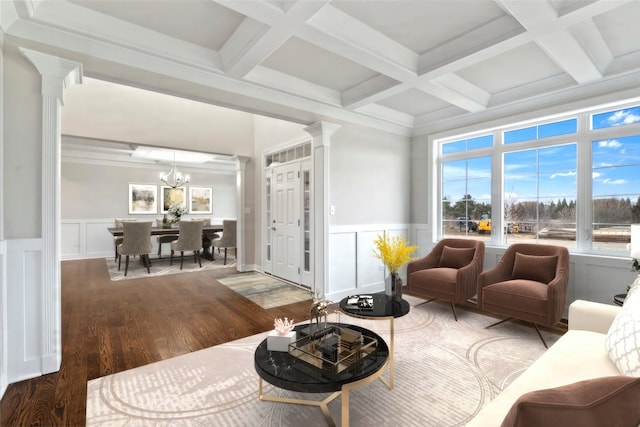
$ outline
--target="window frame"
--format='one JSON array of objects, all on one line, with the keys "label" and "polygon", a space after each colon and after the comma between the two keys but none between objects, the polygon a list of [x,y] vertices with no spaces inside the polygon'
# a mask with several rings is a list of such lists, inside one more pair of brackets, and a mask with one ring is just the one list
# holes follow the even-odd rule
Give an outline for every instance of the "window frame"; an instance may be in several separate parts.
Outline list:
[{"label": "window frame", "polygon": [[[492,222],[492,233],[487,245],[505,248],[509,244],[503,234],[504,200],[504,154],[509,152],[543,148],[565,144],[576,144],[576,239],[574,252],[595,255],[622,257],[626,255],[619,251],[609,251],[593,248],[592,241],[593,236],[592,153],[592,141],[640,135],[640,122],[595,129],[590,128],[593,115],[640,106],[640,99],[581,109],[560,114],[511,123],[459,134],[452,133],[433,138],[433,187],[434,201],[433,216],[434,220],[433,231],[434,240],[443,239],[442,196],[443,163],[455,160],[463,160],[475,157],[492,156],[491,202]],[[577,132],[550,137],[504,144],[504,133],[513,130],[567,120],[577,118]],[[485,148],[447,154],[443,154],[442,145],[464,139],[474,138],[493,133],[493,146]]]}]

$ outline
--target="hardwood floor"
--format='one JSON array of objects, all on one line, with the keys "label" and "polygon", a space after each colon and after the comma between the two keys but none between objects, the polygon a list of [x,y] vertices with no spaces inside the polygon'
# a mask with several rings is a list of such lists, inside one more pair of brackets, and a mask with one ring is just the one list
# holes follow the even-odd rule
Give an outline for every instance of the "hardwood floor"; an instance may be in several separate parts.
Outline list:
[{"label": "hardwood floor", "polygon": [[103,259],[62,262],[62,364],[59,372],[9,385],[0,404],[0,426],[85,426],[86,398],[86,384],[89,380],[219,344],[272,329],[274,317],[288,317],[300,321],[308,319],[310,305],[307,301],[266,310],[220,284],[215,279],[235,272],[235,268],[111,282]]}]

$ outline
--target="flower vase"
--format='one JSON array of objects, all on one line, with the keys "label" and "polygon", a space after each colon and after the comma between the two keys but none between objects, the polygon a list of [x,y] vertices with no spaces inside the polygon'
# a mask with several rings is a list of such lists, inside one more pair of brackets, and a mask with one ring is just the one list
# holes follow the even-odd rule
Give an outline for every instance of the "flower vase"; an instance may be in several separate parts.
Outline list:
[{"label": "flower vase", "polygon": [[399,299],[403,298],[402,297],[402,280],[399,274],[391,272],[390,278],[385,284],[385,295]]}]

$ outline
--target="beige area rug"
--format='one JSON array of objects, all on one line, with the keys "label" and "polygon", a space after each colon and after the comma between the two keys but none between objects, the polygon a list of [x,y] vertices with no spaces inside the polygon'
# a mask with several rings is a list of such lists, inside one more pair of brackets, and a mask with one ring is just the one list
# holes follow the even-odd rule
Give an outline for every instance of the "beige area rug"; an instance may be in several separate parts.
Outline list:
[{"label": "beige area rug", "polygon": [[234,274],[216,280],[219,282],[265,309],[268,309],[289,304],[307,300],[311,300],[312,296],[309,290],[290,284],[268,275],[257,272],[247,272]]},{"label": "beige area rug", "polygon": [[125,260],[123,256],[120,270],[118,270],[118,262],[111,257],[105,259],[110,277],[112,281],[116,281],[174,274],[201,271],[222,268],[236,267],[236,259],[234,255],[229,253],[227,257],[227,261],[226,265],[223,264],[224,260],[223,254],[215,254],[215,260],[211,261],[203,258],[201,259],[202,267],[195,261],[192,253],[185,254],[183,267],[180,271],[180,256],[174,256],[173,265],[170,265],[170,257],[166,255],[159,259],[156,257],[151,256],[151,273],[148,273],[146,268],[141,261],[139,257],[130,257],[127,276],[124,276],[125,266]]},{"label": "beige area rug", "polygon": [[[406,296],[412,307],[409,314],[395,320],[395,388],[390,392],[381,381],[375,381],[352,392],[350,398],[350,417],[352,426],[464,426],[479,410],[545,351],[533,328],[510,322],[490,329],[483,329],[495,319],[464,310],[458,310],[459,322],[454,322],[449,304],[434,302],[417,306],[422,300]],[[264,333],[105,377],[88,382],[87,426],[251,426],[274,427],[297,426],[326,426],[320,408],[262,401],[257,398],[258,377],[254,368],[254,349],[266,337]],[[330,320],[361,325],[374,330],[389,343],[389,321],[355,319],[344,315],[331,314]],[[290,392],[266,384],[264,392],[269,395],[314,399],[327,396]],[[328,404],[334,420],[340,420],[340,398]],[[555,342],[559,336],[542,331],[549,345]]]}]

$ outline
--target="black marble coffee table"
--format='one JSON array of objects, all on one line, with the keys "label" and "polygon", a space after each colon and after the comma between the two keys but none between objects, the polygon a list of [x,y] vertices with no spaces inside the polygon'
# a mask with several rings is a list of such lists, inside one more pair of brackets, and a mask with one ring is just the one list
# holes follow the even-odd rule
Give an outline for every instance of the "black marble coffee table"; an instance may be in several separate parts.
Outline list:
[{"label": "black marble coffee table", "polygon": [[[377,344],[374,351],[368,356],[352,364],[341,372],[334,374],[329,374],[300,360],[287,352],[267,351],[267,339],[262,341],[255,351],[254,360],[255,368],[259,376],[259,400],[316,406],[320,407],[329,425],[336,426],[327,407],[329,403],[341,395],[341,425],[345,427],[349,426],[349,395],[350,391],[373,381],[381,376],[389,360],[389,348],[385,342],[380,336],[369,330],[358,326],[338,323],[328,323],[329,326],[336,326],[350,329],[377,340]],[[323,400],[319,401],[268,396],[263,394],[263,380],[279,388],[298,392],[313,393],[333,393]],[[297,332],[308,327],[306,323],[295,328]]]}]

